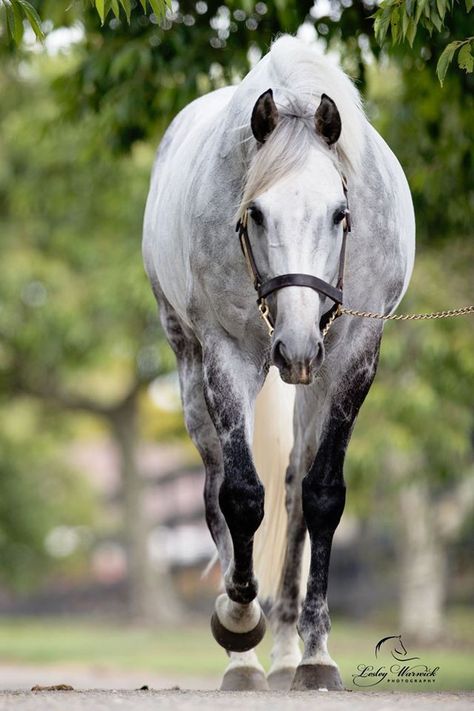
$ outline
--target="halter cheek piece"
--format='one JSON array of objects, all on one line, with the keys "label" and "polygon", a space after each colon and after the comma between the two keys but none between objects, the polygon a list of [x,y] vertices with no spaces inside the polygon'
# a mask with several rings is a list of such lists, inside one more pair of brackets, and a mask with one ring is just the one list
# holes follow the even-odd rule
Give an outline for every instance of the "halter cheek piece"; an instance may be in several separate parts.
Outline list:
[{"label": "halter cheek piece", "polygon": [[339,312],[339,308],[343,302],[343,282],[347,236],[351,229],[350,215],[347,196],[347,184],[345,179],[342,175],[342,183],[347,206],[343,220],[343,237],[340,254],[338,276],[336,287],[321,279],[312,275],[299,273],[279,275],[263,282],[257,267],[251,246],[248,233],[248,209],[236,225],[242,250],[258,297],[257,302],[260,313],[268,328],[270,337],[274,330],[274,322],[265,297],[280,289],[291,286],[301,286],[310,288],[334,301],[334,304],[329,311],[324,314],[320,322],[320,329],[322,330],[334,314]]}]

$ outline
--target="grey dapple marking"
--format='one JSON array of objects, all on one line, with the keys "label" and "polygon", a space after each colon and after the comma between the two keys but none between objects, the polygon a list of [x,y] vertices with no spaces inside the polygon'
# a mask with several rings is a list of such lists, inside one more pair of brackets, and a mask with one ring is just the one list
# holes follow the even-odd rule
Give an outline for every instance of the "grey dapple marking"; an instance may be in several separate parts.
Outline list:
[{"label": "grey dapple marking", "polygon": [[[362,115],[356,90],[341,72],[296,39],[283,36],[239,86],[219,90],[190,104],[171,124],[155,162],[145,216],[143,250],[146,269],[160,305],[164,328],[177,355],[186,423],[206,466],[206,506],[208,523],[217,546],[224,575],[226,594],[218,598],[214,620],[222,640],[228,632],[229,647],[244,649],[261,623],[253,561],[253,537],[263,517],[264,491],[251,455],[255,402],[272,361],[278,364],[281,376],[295,385],[294,444],[287,476],[288,533],[283,571],[274,571],[273,589],[261,591],[275,599],[269,622],[275,635],[270,679],[275,685],[290,684],[299,689],[341,688],[338,668],[326,649],[330,625],[326,593],[331,541],[345,504],[343,463],[353,424],[375,374],[382,325],[342,317],[335,322],[323,346],[318,324],[332,303],[310,288],[285,287],[268,298],[276,328],[271,341],[258,314],[253,290],[234,230],[235,216],[250,207],[249,237],[259,269],[266,278],[287,273],[306,273],[335,284],[343,228],[335,217],[346,204],[340,174],[346,174],[353,229],[348,241],[344,290],[346,303],[359,308],[390,312],[399,302],[409,282],[414,256],[414,217],[409,191],[401,168],[390,150]],[[226,688],[265,688],[264,672],[252,650],[233,654],[223,682]],[[301,614],[298,583],[306,527],[311,538],[311,565]],[[321,124],[322,95],[328,93],[332,101]],[[297,642],[296,621],[304,646],[302,661]],[[254,110],[257,122],[252,133],[251,118]],[[270,426],[275,413],[267,413]],[[271,500],[265,514],[271,516]],[[265,93],[264,105],[257,101]]]}]

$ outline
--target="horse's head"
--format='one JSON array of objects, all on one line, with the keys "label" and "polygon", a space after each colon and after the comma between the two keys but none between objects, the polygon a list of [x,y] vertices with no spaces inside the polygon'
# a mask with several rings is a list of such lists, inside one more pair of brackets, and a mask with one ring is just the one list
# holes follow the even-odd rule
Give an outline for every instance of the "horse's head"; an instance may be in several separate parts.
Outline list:
[{"label": "horse's head", "polygon": [[[278,109],[270,89],[257,100],[253,110],[251,124],[258,147],[249,170],[242,205],[249,213],[248,232],[254,258],[264,281],[280,275],[297,274],[312,275],[333,286],[337,283],[347,201],[334,147],[341,133],[341,119],[335,103],[327,96],[323,95],[317,109],[310,114],[296,109]],[[267,299],[274,326],[272,358],[285,382],[295,384],[310,384],[324,360],[324,348],[319,321],[334,303],[325,295],[308,286],[290,286],[273,291]]]}]

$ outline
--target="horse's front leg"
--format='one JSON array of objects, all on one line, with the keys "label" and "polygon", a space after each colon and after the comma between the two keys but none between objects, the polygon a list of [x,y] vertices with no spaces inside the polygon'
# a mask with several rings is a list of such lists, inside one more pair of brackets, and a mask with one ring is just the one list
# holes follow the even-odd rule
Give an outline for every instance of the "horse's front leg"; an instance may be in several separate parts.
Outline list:
[{"label": "horse's front leg", "polygon": [[250,359],[246,359],[234,344],[224,339],[217,341],[207,339],[204,351],[204,390],[209,413],[214,423],[221,444],[224,464],[224,477],[219,493],[219,505],[227,524],[233,544],[233,553],[231,561],[224,575],[226,593],[218,597],[211,625],[214,637],[226,650],[234,652],[245,652],[255,647],[262,638],[265,631],[265,621],[257,599],[257,583],[253,570],[253,543],[254,535],[263,518],[264,490],[255,470],[251,449],[254,407],[257,394],[261,387],[265,376],[263,368],[259,369]]},{"label": "horse's front leg", "polygon": [[[343,512],[346,492],[343,474],[343,464],[355,419],[373,380],[378,359],[380,333],[367,330],[367,338],[364,351],[336,369],[325,398],[318,392],[314,400],[320,404],[316,411],[320,418],[321,428],[316,439],[312,435],[310,440],[318,442],[316,456],[309,472],[302,482],[302,497],[303,511],[311,542],[311,561],[306,596],[298,624],[298,631],[304,643],[303,659],[297,669],[292,686],[294,690],[324,689],[331,690],[344,689],[338,668],[329,654],[327,644],[330,627],[330,620],[327,599],[328,570],[333,536]],[[306,398],[306,407],[310,406],[311,398]]]}]

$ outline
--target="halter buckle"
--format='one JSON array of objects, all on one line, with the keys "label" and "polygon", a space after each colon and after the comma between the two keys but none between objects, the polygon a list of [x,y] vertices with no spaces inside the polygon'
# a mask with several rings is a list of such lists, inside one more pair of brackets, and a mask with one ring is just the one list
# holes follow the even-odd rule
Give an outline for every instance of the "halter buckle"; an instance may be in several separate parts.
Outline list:
[{"label": "halter buckle", "polygon": [[274,327],[271,321],[270,312],[267,304],[265,300],[263,300],[258,304],[258,308],[262,318],[267,326],[268,330],[269,336],[272,336],[274,331]]}]

